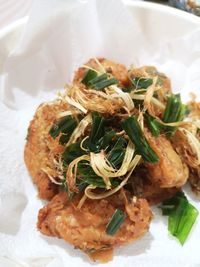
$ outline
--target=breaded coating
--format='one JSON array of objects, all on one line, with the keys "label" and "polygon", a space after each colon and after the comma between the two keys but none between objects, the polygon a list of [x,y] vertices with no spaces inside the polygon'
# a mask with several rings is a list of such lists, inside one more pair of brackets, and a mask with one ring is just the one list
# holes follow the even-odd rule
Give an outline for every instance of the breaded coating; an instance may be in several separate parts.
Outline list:
[{"label": "breaded coating", "polygon": [[[89,254],[96,251],[110,249],[120,245],[128,243],[144,235],[144,233],[148,230],[152,215],[148,202],[144,199],[138,199],[134,198],[129,202],[124,201],[124,197],[122,193],[116,194],[108,198],[100,200],[93,200],[87,199],[81,209],[76,208],[79,200],[78,198],[69,204],[66,191],[55,196],[50,203],[39,211],[38,222],[38,228],[44,235],[55,236],[59,238],[63,238],[77,248],[79,248]],[[116,209],[120,209],[126,212],[127,218],[118,231],[113,236],[106,234],[106,227]]]},{"label": "breaded coating", "polygon": [[[121,64],[114,63],[114,62],[104,58],[98,58],[98,60],[100,63],[104,68],[107,73],[109,73],[115,77],[121,83],[119,84],[123,86],[127,86],[131,83],[130,82],[128,75],[128,72],[125,66]],[[75,74],[74,79],[74,81],[80,81],[83,77],[85,73],[86,73],[88,69],[82,67],[80,68],[79,68]],[[89,59],[91,60],[84,64],[94,69],[99,70],[99,66],[97,62],[93,59]]]},{"label": "breaded coating", "polygon": [[196,168],[190,168],[189,182],[193,191],[197,194],[199,194],[200,192],[200,167]]},{"label": "breaded coating", "polygon": [[153,205],[158,204],[164,201],[165,200],[170,198],[176,194],[180,189],[175,187],[169,188],[162,188],[156,183],[147,178],[148,169],[143,166],[145,165],[143,165],[136,170],[132,177],[131,177],[129,182],[131,183],[132,191],[133,195],[137,196],[138,197],[146,199],[150,205]]},{"label": "breaded coating", "polygon": [[[172,143],[177,152],[180,156],[183,161],[189,168],[190,172],[188,181],[189,180],[191,187],[194,192],[199,193],[200,191],[200,167],[198,163],[197,162],[197,157],[192,148],[190,144],[187,140],[185,136],[181,132],[177,130],[173,137],[172,142],[174,143]],[[193,135],[200,141],[200,133],[197,131],[196,126],[190,129],[188,128]],[[197,105],[198,108],[200,105]]]},{"label": "breaded coating", "polygon": [[161,135],[157,137],[153,137],[151,133],[146,130],[145,135],[151,147],[159,157],[159,162],[154,164],[148,163],[145,164],[148,170],[147,175],[150,180],[155,184],[156,184],[160,187],[167,188],[176,187],[180,187],[185,184],[188,178],[189,174],[188,167],[182,162],[180,157],[175,151],[171,143],[165,136]]},{"label": "breaded coating", "polygon": [[38,194],[40,199],[50,200],[54,195],[58,193],[58,186],[51,181],[47,175],[43,170],[47,168],[51,163],[52,154],[60,153],[64,150],[63,146],[59,145],[57,140],[54,140],[48,133],[51,126],[55,120],[59,111],[66,110],[66,105],[59,101],[55,101],[50,103],[46,103],[39,106],[35,114],[33,119],[30,123],[28,130],[27,140],[24,153],[24,157],[26,165],[31,176],[38,189]]}]

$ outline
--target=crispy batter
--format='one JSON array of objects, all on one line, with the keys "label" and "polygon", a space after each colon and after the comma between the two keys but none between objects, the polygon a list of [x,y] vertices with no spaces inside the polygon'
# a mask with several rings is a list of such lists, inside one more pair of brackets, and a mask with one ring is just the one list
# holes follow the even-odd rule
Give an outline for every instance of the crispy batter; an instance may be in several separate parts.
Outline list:
[{"label": "crispy batter", "polygon": [[52,124],[55,121],[57,113],[65,109],[66,111],[66,105],[59,101],[40,105],[35,114],[33,119],[30,123],[28,131],[28,135],[24,153],[24,157],[26,165],[31,176],[38,189],[38,193],[40,198],[44,199],[49,200],[58,192],[58,186],[51,182],[46,173],[42,169],[50,165],[51,163],[52,154],[56,154],[63,151],[63,147],[59,145],[57,140],[53,140],[48,133],[50,128]]},{"label": "crispy batter", "polygon": [[154,205],[160,203],[165,200],[170,198],[177,193],[180,189],[175,187],[169,188],[161,188],[157,183],[153,183],[149,178],[148,180],[147,175],[148,171],[143,165],[136,169],[129,182],[131,185],[133,191],[133,195],[137,196],[138,197],[146,199],[149,203],[150,205]]},{"label": "crispy batter", "polygon": [[182,162],[180,157],[175,151],[170,141],[166,139],[166,137],[161,135],[157,138],[152,136],[152,135],[149,131],[145,131],[145,135],[152,149],[155,151],[159,158],[159,162],[155,164],[145,163],[148,170],[148,177],[153,183],[158,185],[163,188],[180,187],[186,183],[189,174],[187,166]]},{"label": "crispy batter", "polygon": [[[186,141],[185,137],[180,131],[176,131],[176,132],[172,139],[173,143],[172,143],[177,152],[180,156],[183,162],[185,162],[189,168],[190,172],[188,181],[189,180],[191,187],[194,192],[199,193],[200,191],[200,167],[197,163],[196,156],[192,150],[190,144]],[[193,130],[191,127],[190,132],[194,132],[193,133],[198,140],[200,141],[200,137],[199,133],[196,128],[195,126]]]},{"label": "crispy batter", "polygon": [[[90,253],[99,250],[104,250],[128,243],[144,235],[144,233],[148,230],[152,215],[149,205],[145,199],[134,199],[124,205],[124,197],[122,193],[116,194],[109,198],[101,200],[93,200],[87,199],[80,210],[76,208],[79,199],[74,200],[72,203],[69,203],[65,191],[55,196],[50,203],[39,211],[38,222],[38,228],[43,234],[63,238],[77,248],[79,248],[87,253]],[[127,217],[125,221],[115,235],[111,236],[106,234],[106,227],[116,208],[126,211]]]},{"label": "crispy batter", "polygon": [[200,193],[200,167],[196,168],[190,168],[189,182],[193,191],[197,194]]}]

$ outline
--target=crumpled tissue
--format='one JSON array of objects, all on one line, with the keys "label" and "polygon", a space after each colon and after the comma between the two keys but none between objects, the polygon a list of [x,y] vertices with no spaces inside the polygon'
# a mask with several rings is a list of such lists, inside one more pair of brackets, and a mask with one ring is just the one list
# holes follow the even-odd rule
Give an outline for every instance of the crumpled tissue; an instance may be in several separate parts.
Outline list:
[{"label": "crumpled tissue", "polygon": [[[173,27],[168,20],[167,24],[158,12],[150,10],[145,12],[131,5],[131,1],[122,2],[118,0],[90,0],[86,1],[76,0],[35,0],[29,19],[23,27],[19,40],[16,44],[14,49],[4,61],[4,68],[0,78],[1,85],[0,120],[0,150],[1,154],[0,175],[0,211],[1,216],[0,225],[0,266],[62,267],[67,266],[91,266],[90,260],[82,253],[63,241],[41,235],[36,228],[38,210],[46,203],[37,198],[37,192],[28,174],[23,161],[23,152],[28,124],[38,104],[54,98],[55,92],[62,89],[65,83],[69,83],[76,68],[92,57],[104,57],[128,65],[132,64],[136,66],[147,65],[154,65],[171,77],[173,89],[181,92],[184,100],[188,100],[188,93],[192,91],[199,95],[200,89],[200,31],[197,27],[184,34],[174,35]],[[167,266],[199,266],[200,262],[199,244],[200,230],[200,220],[198,219],[187,242],[183,247],[167,233],[167,219],[163,217],[157,208],[153,208],[155,215],[149,231],[142,239],[130,245],[116,249],[114,260],[104,266],[136,266],[140,267]],[[200,211],[200,201],[186,188],[190,200]]]}]

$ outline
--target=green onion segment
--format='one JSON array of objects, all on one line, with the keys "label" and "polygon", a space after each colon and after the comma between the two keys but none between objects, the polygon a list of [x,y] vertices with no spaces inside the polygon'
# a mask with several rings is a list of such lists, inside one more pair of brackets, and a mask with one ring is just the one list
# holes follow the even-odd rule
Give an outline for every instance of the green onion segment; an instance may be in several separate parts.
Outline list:
[{"label": "green onion segment", "polygon": [[158,156],[150,146],[143,133],[138,122],[136,117],[134,116],[132,116],[122,121],[122,127],[129,137],[130,139],[134,144],[136,149],[136,153],[142,156],[143,159],[148,162],[153,163],[157,163],[159,160]]},{"label": "green onion segment", "polygon": [[149,86],[153,84],[153,79],[151,78],[140,77],[136,77],[132,79],[131,80],[135,90],[143,89],[147,89]]},{"label": "green onion segment", "polygon": [[158,137],[160,134],[160,130],[161,126],[157,120],[148,114],[146,114],[144,115],[145,119],[145,120],[147,124],[147,125],[153,136]]},{"label": "green onion segment", "polygon": [[64,117],[54,124],[53,125],[50,129],[49,133],[53,139],[54,139],[59,136],[60,133],[62,133],[61,138],[60,136],[59,143],[61,144],[65,144],[69,139],[72,133],[76,127],[77,125],[77,121],[70,115]]},{"label": "green onion segment", "polygon": [[171,234],[177,238],[182,245],[184,244],[192,228],[192,227],[196,220],[199,213],[197,209],[191,204],[189,202],[185,196],[183,192],[178,192],[175,196],[165,201],[159,206],[162,210],[162,214],[166,216],[168,216],[168,230]]},{"label": "green onion segment", "polygon": [[109,77],[107,73],[104,73],[98,76],[96,72],[92,70],[88,70],[83,78],[81,82],[87,86],[91,87],[93,89],[97,90],[101,90],[111,85],[118,84],[119,81],[115,78],[114,77],[110,78]]},{"label": "green onion segment", "polygon": [[[182,121],[185,115],[186,110],[186,106],[182,104],[180,94],[171,94],[168,98],[167,103],[163,116],[163,122],[167,123],[178,122]],[[178,127],[166,126],[165,128],[165,132],[170,136],[174,133],[177,128]]]},{"label": "green onion segment", "polygon": [[96,75],[98,75],[96,71],[89,69],[85,74],[81,82],[85,85],[88,86],[89,86],[90,81],[96,77],[98,76]]},{"label": "green onion segment", "polygon": [[125,221],[126,217],[125,213],[119,209],[116,209],[114,213],[106,227],[106,233],[109,235],[113,235],[117,232],[124,221]]}]

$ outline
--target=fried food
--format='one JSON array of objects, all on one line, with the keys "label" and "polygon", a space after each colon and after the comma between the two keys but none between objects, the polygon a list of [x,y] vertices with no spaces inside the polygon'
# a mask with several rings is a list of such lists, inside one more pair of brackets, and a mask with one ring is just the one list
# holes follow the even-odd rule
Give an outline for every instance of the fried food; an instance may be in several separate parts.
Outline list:
[{"label": "fried food", "polygon": [[175,187],[167,188],[163,188],[159,186],[160,185],[156,183],[152,180],[148,178],[148,174],[149,170],[143,165],[137,168],[132,176],[129,181],[130,184],[133,192],[133,195],[137,196],[137,197],[146,199],[150,205],[155,205],[160,203],[167,199],[168,199],[174,196],[180,189],[180,188]]},{"label": "fried food", "polygon": [[50,200],[54,195],[58,193],[59,189],[55,183],[52,183],[47,174],[44,170],[45,169],[52,164],[51,159],[53,154],[59,153],[63,151],[63,146],[58,145],[58,141],[53,139],[49,134],[49,130],[52,124],[56,119],[57,114],[62,111],[67,109],[66,103],[65,105],[59,101],[57,103],[56,101],[51,103],[47,103],[40,105],[35,114],[33,119],[30,123],[28,130],[28,134],[24,154],[24,159],[28,170],[32,178],[38,189],[38,194],[41,199]]},{"label": "fried food", "polygon": [[175,151],[170,141],[165,137],[161,135],[157,138],[153,137],[149,131],[146,131],[145,135],[150,145],[155,151],[159,158],[159,162],[155,164],[145,163],[148,170],[148,177],[153,183],[158,185],[162,188],[180,187],[185,184],[188,178],[189,174],[187,165],[182,162],[180,157]]},{"label": "fried food", "polygon": [[[76,208],[79,199],[75,199],[72,203],[69,203],[66,193],[62,192],[55,196],[50,203],[39,211],[38,220],[38,228],[43,234],[60,238],[62,238],[73,245],[75,247],[80,249],[89,254],[93,253],[100,250],[105,250],[112,249],[117,246],[128,243],[143,236],[146,232],[148,230],[152,215],[149,205],[145,199],[134,199],[129,200],[124,205],[124,198],[122,194],[116,194],[109,198],[100,200],[93,200],[87,199],[81,209]],[[105,229],[112,215],[117,208],[127,212],[127,218],[117,233],[113,236],[106,234]]]},{"label": "fried food", "polygon": [[[72,84],[65,86],[65,92],[58,94],[58,100],[40,105],[30,123],[24,154],[25,163],[34,183],[37,187],[39,198],[51,201],[39,211],[37,227],[42,234],[61,238],[88,254],[94,260],[106,261],[111,260],[113,249],[118,246],[126,244],[140,238],[148,231],[152,216],[150,205],[158,204],[174,196],[187,181],[189,176],[192,187],[199,191],[199,174],[200,152],[195,149],[194,144],[200,149],[200,140],[197,126],[193,132],[194,124],[182,122],[186,118],[185,107],[181,101],[180,96],[172,93],[169,78],[155,68],[150,66],[128,69],[124,66],[103,58],[90,60],[76,71]],[[184,195],[179,192],[178,199],[182,197],[183,202],[188,203]],[[193,207],[193,211],[197,215],[197,210]],[[194,103],[190,107],[198,107]],[[168,209],[174,208],[172,204]]]}]

